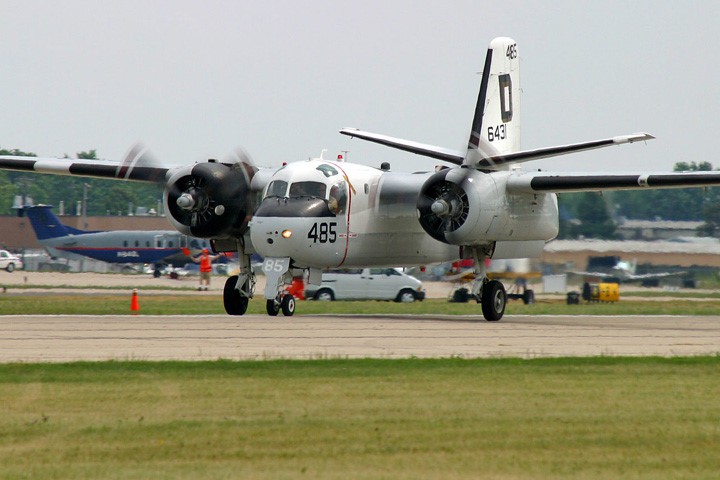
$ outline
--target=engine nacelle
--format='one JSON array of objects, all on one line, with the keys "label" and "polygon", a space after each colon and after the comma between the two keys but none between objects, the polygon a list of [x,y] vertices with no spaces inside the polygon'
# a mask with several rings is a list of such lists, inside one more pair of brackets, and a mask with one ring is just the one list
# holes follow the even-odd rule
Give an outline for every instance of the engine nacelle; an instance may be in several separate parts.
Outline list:
[{"label": "engine nacelle", "polygon": [[471,245],[486,242],[498,207],[499,197],[493,176],[475,170],[464,168],[449,168],[438,172],[429,178],[423,185],[419,194],[417,206],[420,224],[427,233],[437,240],[454,245]]},{"label": "engine nacelle", "polygon": [[202,238],[227,238],[241,236],[245,231],[255,208],[254,196],[250,189],[250,182],[255,172],[255,168],[241,161],[230,165],[211,161],[176,170],[169,179],[164,192],[165,209],[169,214],[169,220],[175,228],[184,234]]},{"label": "engine nacelle", "polygon": [[466,168],[453,168],[440,171],[429,178],[422,186],[417,205],[420,224],[426,232],[439,241],[454,245],[478,245],[493,242],[528,242],[547,241],[558,235],[558,211],[556,195],[549,193],[527,194],[508,194],[506,184],[513,172],[496,172],[489,174]]}]

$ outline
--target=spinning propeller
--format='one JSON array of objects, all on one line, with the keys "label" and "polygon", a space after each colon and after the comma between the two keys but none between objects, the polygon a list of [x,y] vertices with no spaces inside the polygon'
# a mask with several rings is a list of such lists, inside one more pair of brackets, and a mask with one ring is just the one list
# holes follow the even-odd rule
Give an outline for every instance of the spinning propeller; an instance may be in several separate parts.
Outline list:
[{"label": "spinning propeller", "polygon": [[[222,162],[210,160],[189,166],[169,169],[165,179],[158,179],[164,187],[164,204],[170,223],[183,234],[203,238],[224,238],[241,236],[246,230],[248,222],[254,211],[255,200],[249,184],[257,170],[248,154],[243,149],[238,149]],[[143,167],[156,168],[158,164],[144,147],[139,144],[131,148],[118,171],[118,177],[126,170],[130,172]]]}]

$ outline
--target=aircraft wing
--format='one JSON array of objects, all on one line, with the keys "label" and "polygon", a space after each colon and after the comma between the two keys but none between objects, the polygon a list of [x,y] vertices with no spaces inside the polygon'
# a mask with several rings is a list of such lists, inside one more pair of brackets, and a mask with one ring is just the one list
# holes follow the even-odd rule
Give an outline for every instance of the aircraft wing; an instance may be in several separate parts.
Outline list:
[{"label": "aircraft wing", "polygon": [[632,281],[651,279],[658,278],[665,278],[671,276],[675,276],[687,273],[683,271],[679,271],[677,272],[662,272],[646,274],[627,274],[627,280]]},{"label": "aircraft wing", "polygon": [[75,176],[120,179],[150,182],[156,182],[164,180],[169,169],[165,167],[139,165],[132,161],[118,162],[112,162],[93,160],[66,159],[16,156],[0,156],[0,169]]},{"label": "aircraft wing", "polygon": [[518,173],[508,178],[507,189],[509,193],[564,192],[573,192],[592,191],[655,188],[675,188],[713,186],[720,186],[720,172],[715,171],[695,172],[679,172],[650,174],[646,173],[570,173],[538,172]]},{"label": "aircraft wing", "polygon": [[603,279],[608,278],[618,278],[625,282],[642,281],[642,280],[663,278],[685,274],[685,271],[671,272],[663,272],[644,274],[633,274],[620,271],[618,272],[595,272],[571,271],[570,274],[587,277],[595,277]]},{"label": "aircraft wing", "polygon": [[656,137],[646,133],[638,133],[599,140],[509,153],[501,155],[496,153],[492,145],[486,142],[475,150],[468,151],[468,153],[431,145],[352,128],[345,128],[340,130],[340,134],[358,138],[383,145],[459,165],[465,164],[480,169],[494,169],[500,166],[557,156],[615,145],[651,140]]}]

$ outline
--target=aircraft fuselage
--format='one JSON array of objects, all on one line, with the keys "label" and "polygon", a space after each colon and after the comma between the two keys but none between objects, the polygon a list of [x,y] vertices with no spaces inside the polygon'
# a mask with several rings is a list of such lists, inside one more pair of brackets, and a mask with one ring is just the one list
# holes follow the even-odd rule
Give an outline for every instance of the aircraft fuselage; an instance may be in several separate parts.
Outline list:
[{"label": "aircraft fuselage", "polygon": [[355,164],[313,160],[306,163],[289,164],[274,173],[265,189],[263,199],[251,222],[251,238],[254,248],[264,257],[291,258],[295,267],[327,268],[361,266],[413,266],[454,260],[462,256],[461,246],[485,243],[495,258],[516,258],[532,256],[550,239],[557,235],[557,201],[554,194],[510,195],[505,192],[505,183],[512,172],[496,172],[491,175],[475,171],[465,171],[462,181],[467,191],[472,213],[465,223],[454,231],[449,243],[435,239],[426,233],[418,221],[418,193],[434,172],[412,173],[395,173]]}]

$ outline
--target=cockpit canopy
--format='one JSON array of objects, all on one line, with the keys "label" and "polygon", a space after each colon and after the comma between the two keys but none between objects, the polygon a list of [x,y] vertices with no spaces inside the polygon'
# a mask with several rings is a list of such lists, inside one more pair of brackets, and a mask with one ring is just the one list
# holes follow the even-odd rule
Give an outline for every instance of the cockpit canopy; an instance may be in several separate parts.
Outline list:
[{"label": "cockpit canopy", "polygon": [[320,199],[325,201],[330,211],[335,215],[344,213],[347,207],[348,195],[347,183],[344,177],[331,164],[321,163],[314,169],[308,169],[306,164],[300,164],[300,169],[290,167],[281,169],[275,174],[275,178],[269,183],[265,193],[264,198],[274,197],[295,199],[305,197]]}]

